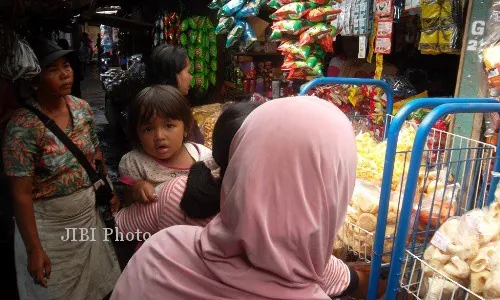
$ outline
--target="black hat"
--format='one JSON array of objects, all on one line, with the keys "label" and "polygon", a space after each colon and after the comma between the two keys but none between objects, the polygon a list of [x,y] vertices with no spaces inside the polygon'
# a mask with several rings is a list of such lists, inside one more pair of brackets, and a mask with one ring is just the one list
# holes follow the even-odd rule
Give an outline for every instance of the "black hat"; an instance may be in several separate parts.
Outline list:
[{"label": "black hat", "polygon": [[34,52],[39,62],[41,68],[44,68],[55,62],[57,59],[75,51],[71,50],[64,50],[60,47],[54,42],[43,38],[39,38],[32,41],[30,45]]}]

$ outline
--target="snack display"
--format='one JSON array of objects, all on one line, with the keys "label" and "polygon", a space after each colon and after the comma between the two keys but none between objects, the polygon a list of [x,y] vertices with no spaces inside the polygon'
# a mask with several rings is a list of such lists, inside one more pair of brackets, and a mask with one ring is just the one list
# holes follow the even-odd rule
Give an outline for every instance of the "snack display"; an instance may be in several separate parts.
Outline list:
[{"label": "snack display", "polygon": [[257,39],[255,35],[254,30],[246,18],[257,16],[259,14],[260,8],[264,3],[264,0],[214,0],[207,6],[211,9],[219,9],[218,16],[219,22],[215,29],[215,34],[228,34],[226,42],[226,48],[232,48],[239,45],[245,50],[249,49]]},{"label": "snack display", "polygon": [[[380,185],[382,181],[382,178],[387,141],[379,142],[367,132],[359,134],[356,138],[356,143],[358,151],[358,162],[356,174],[356,178]],[[394,166],[394,170],[392,182],[392,190],[396,190],[399,186],[403,174],[406,173],[406,168],[407,170],[410,156],[400,152],[410,152],[412,148],[416,133],[416,129],[412,125],[407,125],[400,131],[398,140],[397,149],[398,154],[396,154]]]},{"label": "snack display", "polygon": [[[499,216],[500,206],[499,202],[495,202],[489,207],[473,210],[460,217],[454,217],[447,220],[436,233],[424,253],[424,261],[422,265],[425,288],[422,292],[428,300],[440,295],[449,296],[457,292],[458,286],[450,281],[450,279],[464,286],[469,287],[472,292],[486,299],[497,299],[500,295],[500,254],[500,220]],[[436,270],[449,278],[440,277],[440,282],[436,281]]]},{"label": "snack display", "polygon": [[[281,69],[289,71],[288,80],[300,79],[301,80],[309,80],[314,78],[323,76],[323,67],[322,63],[324,58],[325,52],[333,52],[333,39],[338,33],[337,28],[330,24],[342,10],[334,8],[331,0],[301,1],[279,0],[270,0],[267,5],[278,10],[270,16],[274,21],[272,27],[271,40],[279,40],[283,43],[278,49],[287,58]],[[319,62],[313,66],[304,60],[312,56]],[[310,46],[310,48],[300,48]]]},{"label": "snack display", "polygon": [[[380,186],[361,180],[357,179],[352,199],[349,205],[346,217],[346,222],[340,239],[354,251],[360,253],[371,253],[373,245],[379,205],[380,190]],[[397,202],[391,202],[389,206],[389,211],[386,228],[386,240],[384,244],[384,252],[389,252],[392,248],[392,238],[395,232],[398,209]],[[385,254],[382,261],[387,261],[391,258]]]},{"label": "snack display", "polygon": [[182,25],[179,17],[176,12],[170,13],[165,12],[158,15],[155,22],[154,35],[153,33],[154,39],[153,45],[156,46],[165,43],[176,45],[181,44],[181,29]]},{"label": "snack display", "polygon": [[191,68],[190,72],[192,75],[191,88],[204,92],[208,90],[209,86],[215,86],[216,82],[215,72],[217,69],[217,53],[216,38],[214,31],[216,30],[214,26],[207,17],[195,16],[195,17],[184,20],[181,25],[182,32],[180,41],[182,46],[186,48],[189,57],[191,61]]},{"label": "snack display", "polygon": [[460,29],[463,25],[461,16],[463,11],[460,1],[450,0],[439,1],[435,0],[427,0],[421,2],[421,16],[422,30],[420,39],[419,48],[423,54],[432,54],[434,55],[442,53],[456,54],[460,53],[462,33]]},{"label": "snack display", "polygon": [[214,126],[222,110],[222,103],[214,103],[216,104],[211,104],[200,106],[194,107],[192,111],[193,111],[193,116],[200,130],[204,137],[205,142],[205,146],[212,148],[212,135]]}]

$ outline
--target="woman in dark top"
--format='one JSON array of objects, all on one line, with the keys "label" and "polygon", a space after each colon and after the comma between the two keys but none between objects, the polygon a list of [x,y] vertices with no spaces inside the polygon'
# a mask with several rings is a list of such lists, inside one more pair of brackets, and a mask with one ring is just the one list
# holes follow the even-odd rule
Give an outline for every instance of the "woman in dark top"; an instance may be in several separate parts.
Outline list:
[{"label": "woman in dark top", "polygon": [[[186,97],[190,88],[190,83],[192,76],[190,73],[190,62],[186,50],[181,47],[167,44],[163,44],[154,49],[146,65],[146,69],[145,80],[147,85],[162,84],[174,86]],[[196,123],[195,123],[191,132],[189,135],[189,140],[199,144],[204,144],[204,139]]]}]

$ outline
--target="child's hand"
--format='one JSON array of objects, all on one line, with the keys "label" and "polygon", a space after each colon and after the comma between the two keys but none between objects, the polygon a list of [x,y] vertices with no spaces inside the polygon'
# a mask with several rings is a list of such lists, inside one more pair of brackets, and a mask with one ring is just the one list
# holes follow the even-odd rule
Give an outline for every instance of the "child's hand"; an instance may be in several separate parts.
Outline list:
[{"label": "child's hand", "polygon": [[133,198],[135,202],[146,204],[152,203],[157,201],[157,196],[154,189],[154,186],[150,183],[146,181],[138,181],[133,187],[132,191],[133,195]]}]

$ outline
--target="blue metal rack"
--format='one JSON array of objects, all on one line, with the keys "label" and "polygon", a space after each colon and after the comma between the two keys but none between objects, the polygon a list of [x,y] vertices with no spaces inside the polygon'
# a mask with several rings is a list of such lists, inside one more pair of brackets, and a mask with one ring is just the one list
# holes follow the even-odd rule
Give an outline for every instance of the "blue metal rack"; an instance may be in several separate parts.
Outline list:
[{"label": "blue metal rack", "polygon": [[[445,101],[433,99],[416,100],[403,108],[393,120],[388,132],[388,144],[386,156],[386,166],[384,170],[384,182],[390,179],[390,166],[397,140],[397,134],[409,111],[418,106],[437,106],[424,119],[418,128],[411,156],[403,199],[400,205],[400,210],[390,265],[388,284],[385,299],[397,299],[399,292],[405,292],[413,298],[420,299],[421,282],[417,279],[424,277],[419,275],[414,276],[417,272],[421,273],[420,266],[422,255],[429,242],[431,233],[438,229],[429,224],[420,233],[414,224],[410,224],[412,209],[415,200],[419,199],[416,210],[418,216],[422,206],[422,196],[415,198],[418,193],[417,184],[419,180],[419,172],[428,166],[421,161],[424,157],[426,141],[433,125],[445,115],[459,113],[473,113],[500,112],[500,104],[492,99],[448,99],[448,104],[438,105]],[[494,161],[493,172],[500,172],[500,165],[495,147],[478,141],[450,134],[455,141],[453,146],[443,150],[449,155],[437,164],[441,167],[447,167],[446,177],[447,179],[452,165],[457,172],[463,172],[461,182],[463,191],[456,196],[457,208],[456,215],[460,215],[474,208],[487,206],[492,201],[498,178],[490,178],[489,164]],[[378,236],[382,236],[385,229],[377,223],[377,228],[374,253],[374,263],[370,280],[370,292],[376,291],[377,268],[377,250],[383,240]],[[384,206],[389,202],[382,197],[387,197],[387,189],[383,184],[379,212],[379,221],[384,218]],[[457,300],[464,297],[477,296],[468,291],[466,287],[459,286],[463,293],[452,294]],[[416,241],[419,235],[424,237],[423,241]],[[432,200],[434,206],[436,194],[434,193]],[[409,262],[414,268],[406,268]],[[368,299],[374,299],[372,293]],[[459,143],[455,142],[458,139],[462,139]],[[404,263],[405,269],[401,270]]]}]

